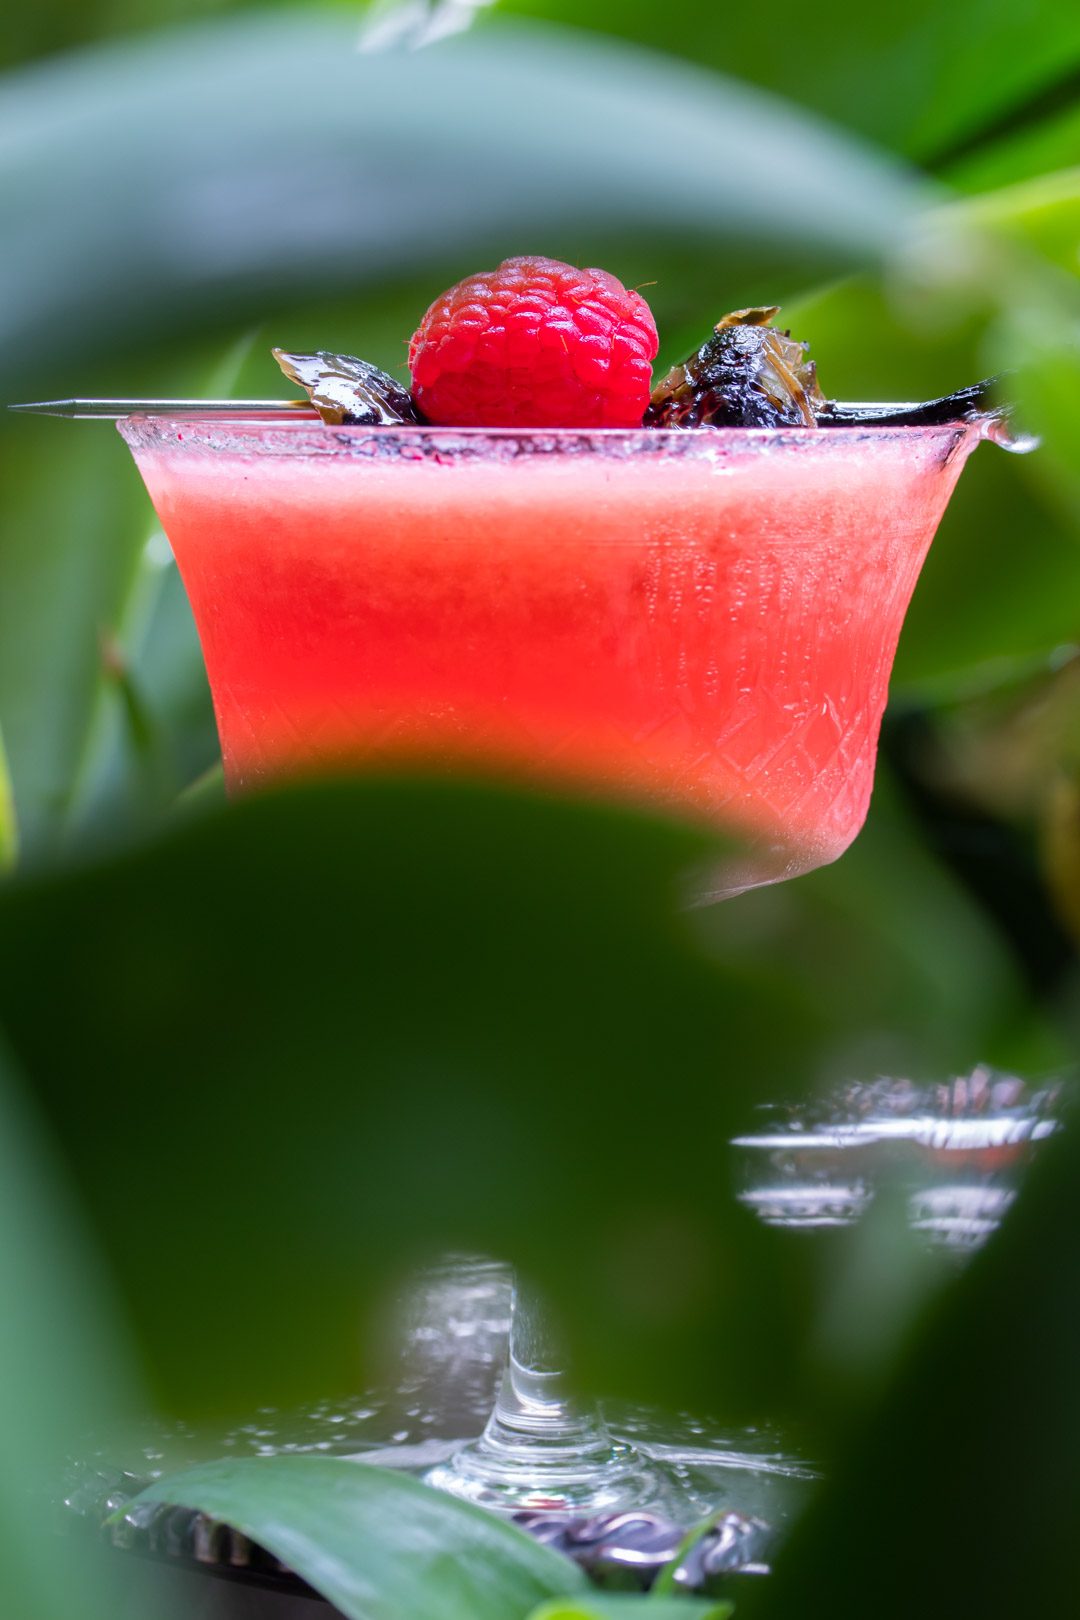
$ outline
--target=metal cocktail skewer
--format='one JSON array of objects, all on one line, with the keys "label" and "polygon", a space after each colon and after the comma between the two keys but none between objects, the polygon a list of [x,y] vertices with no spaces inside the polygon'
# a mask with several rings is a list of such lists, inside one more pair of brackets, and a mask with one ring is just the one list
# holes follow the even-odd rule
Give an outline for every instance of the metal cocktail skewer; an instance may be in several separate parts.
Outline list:
[{"label": "metal cocktail skewer", "polygon": [[[8,405],[8,410],[77,419],[119,419],[131,416],[219,415],[290,418],[300,414],[316,417],[317,413],[308,400],[120,399],[70,399]],[[818,426],[901,425],[929,425],[960,419],[987,408],[987,384],[979,384],[943,398],[926,402],[872,402],[830,401],[819,414]]]},{"label": "metal cocktail skewer", "polygon": [[298,413],[317,414],[308,399],[280,400],[148,399],[75,399],[10,404],[7,408],[13,411],[78,419],[103,419],[116,420],[135,415],[158,415],[215,414],[269,416],[292,416]]}]

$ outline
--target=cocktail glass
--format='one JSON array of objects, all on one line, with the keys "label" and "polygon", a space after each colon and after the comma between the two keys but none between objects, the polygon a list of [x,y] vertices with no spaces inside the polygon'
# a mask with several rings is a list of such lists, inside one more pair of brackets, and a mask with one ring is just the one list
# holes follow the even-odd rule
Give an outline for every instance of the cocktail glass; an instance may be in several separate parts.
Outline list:
[{"label": "cocktail glass", "polygon": [[[742,852],[696,882],[696,899],[712,899],[800,873],[838,857],[862,826],[870,796],[879,728],[898,635],[923,559],[967,455],[990,428],[978,420],[923,427],[595,432],[332,427],[301,413],[283,421],[133,415],[120,423],[177,557],[203,647],[230,790],[336,766],[474,770],[650,804],[737,835]],[[591,1510],[628,1504],[649,1493],[647,1469],[598,1419],[569,1402],[542,1310],[518,1291],[504,1388],[484,1436],[436,1472],[435,1483],[492,1507]]]}]

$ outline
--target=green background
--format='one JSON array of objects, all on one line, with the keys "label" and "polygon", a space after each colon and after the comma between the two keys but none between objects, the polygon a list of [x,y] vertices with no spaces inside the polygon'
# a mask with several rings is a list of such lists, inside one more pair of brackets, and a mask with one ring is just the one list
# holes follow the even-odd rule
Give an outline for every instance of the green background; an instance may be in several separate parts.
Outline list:
[{"label": "green background", "polygon": [[[1000,1234],[959,1277],[923,1263],[888,1212],[821,1252],[754,1225],[733,1200],[727,1142],[760,1104],[883,1073],[941,1080],[986,1060],[1040,1082],[1074,1061],[1080,921],[1080,15],[1059,3],[776,6],[757,16],[705,4],[512,3],[467,7],[43,2],[6,19],[0,46],[0,401],[84,394],[275,394],[271,344],[354,351],[401,375],[406,341],[426,303],[455,277],[515,252],[546,252],[648,285],[667,364],[683,356],[727,307],[778,301],[837,398],[930,398],[990,373],[1042,448],[1027,458],[980,449],[944,520],[904,629],[867,831],[837,867],[688,919],[671,911],[671,885],[699,850],[694,834],[649,818],[460,784],[358,780],[222,807],[212,713],[187,604],[134,467],[108,425],[0,419],[0,1022],[4,1026],[0,1203],[0,1560],[22,1620],[110,1615],[110,1595],[59,1558],[35,1505],[83,1431],[149,1408],[202,1415],[341,1391],[373,1369],[356,1327],[406,1269],[454,1244],[505,1254],[542,1280],[564,1318],[582,1384],[666,1404],[723,1405],[732,1422],[793,1414],[810,1427],[829,1478],[769,1580],[739,1607],[787,1616],[1068,1612],[1079,1443],[1076,1146],[1068,1131],[1043,1158]],[[651,1298],[625,1286],[629,1247],[660,1232],[699,1259],[683,1285]],[[524,1616],[551,1590],[486,1550],[491,1611]],[[390,1585],[347,1613],[454,1615],[438,1560],[424,1598]],[[295,1476],[272,1510],[319,1526],[318,1482]],[[189,1487],[229,1493],[237,1523],[257,1510],[244,1478]],[[385,1532],[355,1506],[358,1568]],[[216,1244],[238,1259],[229,1272],[183,1263]],[[452,1504],[433,1535],[464,1544]]]}]

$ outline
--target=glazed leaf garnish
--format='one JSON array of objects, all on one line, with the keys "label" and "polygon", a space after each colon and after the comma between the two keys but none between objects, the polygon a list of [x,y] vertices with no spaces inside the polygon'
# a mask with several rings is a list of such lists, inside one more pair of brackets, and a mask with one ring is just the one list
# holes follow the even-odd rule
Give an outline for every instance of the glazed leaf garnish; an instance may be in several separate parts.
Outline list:
[{"label": "glazed leaf garnish", "polygon": [[407,389],[386,373],[362,359],[326,351],[304,354],[291,353],[275,348],[271,352],[284,374],[305,389],[324,422],[333,425],[373,425],[418,424],[424,421]]},{"label": "glazed leaf garnish", "polygon": [[807,346],[769,324],[778,312],[778,305],[734,311],[723,317],[708,340],[681,365],[674,367],[653,390],[644,420],[646,426],[686,428],[705,426],[729,427],[814,426],[825,401],[818,386],[814,364],[806,359]]},{"label": "glazed leaf garnish", "polygon": [[866,403],[827,401],[818,413],[818,425],[823,427],[869,425],[892,426],[926,426],[993,416],[1006,418],[1007,408],[995,407],[991,396],[998,379],[990,378],[927,402],[910,404]]},{"label": "glazed leaf garnish", "polygon": [[1012,435],[1008,427],[1009,408],[995,405],[991,396],[998,379],[991,378],[923,403],[854,402],[825,399],[818,384],[814,364],[806,359],[807,345],[791,339],[790,333],[771,327],[779,306],[764,306],[731,312],[718,322],[711,337],[684,362],[670,371],[653,390],[643,425],[662,428],[727,427],[769,427],[926,426],[981,419],[997,426],[990,435],[1007,448],[1021,450],[1031,447],[1032,440]]}]

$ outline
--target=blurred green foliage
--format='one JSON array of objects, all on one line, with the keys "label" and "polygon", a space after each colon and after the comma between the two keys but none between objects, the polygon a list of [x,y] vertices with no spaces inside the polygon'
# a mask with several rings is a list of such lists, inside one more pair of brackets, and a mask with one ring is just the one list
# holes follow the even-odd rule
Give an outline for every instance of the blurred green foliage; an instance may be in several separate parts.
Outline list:
[{"label": "blurred green foliage", "polygon": [[0,870],[10,867],[15,862],[18,846],[18,834],[13,795],[3,742],[0,737]]},{"label": "blurred green foliage", "polygon": [[[777,1287],[770,1356],[722,1333],[734,1298],[753,1311],[761,1264],[789,1265],[788,1250],[746,1216],[715,1203],[716,1159],[779,1073],[813,1085],[830,1018],[843,1017],[842,996],[814,1009],[775,971],[757,962],[714,968],[672,912],[678,877],[709,851],[701,837],[668,824],[475,788],[389,780],[271,795],[191,821],[164,840],[87,867],[10,885],[0,910],[0,1015],[30,1073],[107,1247],[160,1391],[174,1410],[296,1402],[316,1384],[342,1394],[372,1372],[356,1327],[405,1265],[451,1250],[509,1254],[543,1279],[572,1320],[582,1374],[631,1394],[707,1400],[722,1354],[746,1416],[760,1411],[796,1337],[786,1290]],[[661,1312],[640,1301],[633,1255],[654,1219],[668,1220],[702,1262]],[[641,1183],[626,1170],[646,1156],[660,1108],[679,1144]],[[102,1098],[85,1080],[80,1053],[108,1080],[108,1130],[94,1129]],[[730,1221],[746,1229],[739,1253],[712,1271]],[[230,1266],[190,1264],[190,1255],[215,1254],[226,1231],[236,1246]],[[154,1096],[176,1099],[167,1119],[143,1106],[151,1047]],[[667,1339],[679,1310],[684,1352],[673,1367]],[[568,1245],[592,1262],[566,1271]],[[207,1334],[205,1324],[229,1318],[229,1332]]]},{"label": "blurred green foliage", "polygon": [[[355,50],[364,7],[45,0],[6,19],[0,87],[0,393],[275,393],[270,343],[353,350],[393,369],[426,302],[455,276],[513,251],[549,251],[647,284],[670,363],[727,307],[781,299],[834,397],[931,397],[993,371],[1044,449],[1026,460],[980,450],[943,523],[901,641],[882,777],[864,838],[835,869],[687,918],[670,901],[677,873],[703,852],[694,834],[644,817],[448,784],[377,781],[298,791],[223,810],[209,697],[185,597],[133,467],[105,425],[0,421],[0,866],[21,859],[0,893],[0,1016],[16,1057],[3,1070],[0,1547],[22,1620],[95,1620],[111,1601],[60,1559],[41,1501],[61,1451],[136,1401],[141,1377],[171,1407],[204,1412],[347,1388],[364,1370],[358,1327],[402,1268],[452,1243],[510,1253],[561,1305],[583,1384],[669,1402],[724,1403],[732,1417],[797,1412],[813,1431],[833,1479],[748,1614],[1066,1612],[1076,1503],[1076,1275],[1059,1258],[1077,1229],[1075,1145],[1067,1134],[1037,1170],[998,1238],[959,1281],[924,1263],[882,1206],[873,1221],[814,1253],[754,1224],[732,1199],[728,1141],[758,1103],[881,1072],[943,1077],[983,1060],[1049,1073],[1075,1050],[1080,829],[1076,647],[1080,640],[1080,173],[1080,14],[1051,0],[909,5],[901,16],[844,2],[774,8],[761,28],[708,5],[501,0],[461,38],[376,55]],[[987,857],[949,845],[961,825],[990,840]],[[386,1614],[413,1614],[422,1599],[386,1588]],[[1009,874],[1025,890],[1023,912],[1003,902]]]},{"label": "blurred green foliage", "polygon": [[[906,6],[903,19],[843,0],[827,0],[815,8],[813,26],[797,0],[782,0],[771,8],[764,28],[743,27],[721,8],[698,4],[662,9],[644,0],[504,0],[503,10],[624,36],[761,86],[932,170],[941,166],[953,148],[995,130],[1002,117],[1038,102],[1076,71],[1080,47],[1080,19],[1053,0],[1035,0],[1024,6],[1001,7],[990,0],[966,0],[946,8],[924,0]],[[1066,161],[1074,152],[1063,146],[1054,164]]]},{"label": "blurred green foliage", "polygon": [[81,1229],[81,1213],[6,1045],[0,1047],[0,1296],[4,1303],[0,1348],[0,1421],[4,1434],[3,1466],[0,1470],[0,1560],[5,1611],[29,1620],[46,1620],[78,1614],[85,1620],[104,1620],[116,1614],[117,1594],[106,1565],[88,1590],[83,1546],[57,1537],[57,1485],[65,1458],[86,1435],[90,1422],[114,1423],[138,1409],[139,1377],[102,1258]]},{"label": "blurred green foliage", "polygon": [[[902,1369],[859,1433],[836,1480],[803,1521],[778,1568],[776,1586],[739,1612],[774,1618],[800,1612],[813,1593],[811,1612],[839,1620],[871,1615],[888,1620],[916,1612],[936,1616],[1003,1612],[1067,1613],[1075,1598],[1075,1573],[1071,1536],[1080,1502],[1075,1456],[1080,1439],[1080,1403],[1075,1372],[1080,1346],[1080,1273],[1059,1247],[1073,1240],[1080,1220],[1080,1169],[1075,1132],[1068,1132],[1049,1151],[996,1240],[931,1308],[908,1343]],[[898,1579],[896,1561],[906,1555],[912,1563],[910,1579]]]}]

